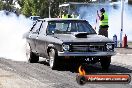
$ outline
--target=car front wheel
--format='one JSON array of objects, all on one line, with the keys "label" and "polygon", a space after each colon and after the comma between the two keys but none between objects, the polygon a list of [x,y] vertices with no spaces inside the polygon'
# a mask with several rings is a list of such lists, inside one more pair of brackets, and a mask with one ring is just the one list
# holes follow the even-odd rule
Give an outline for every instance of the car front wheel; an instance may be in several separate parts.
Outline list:
[{"label": "car front wheel", "polygon": [[49,52],[49,64],[52,69],[56,69],[59,63],[57,54],[54,48],[53,50],[52,47]]},{"label": "car front wheel", "polygon": [[111,57],[102,57],[100,61],[101,65],[103,70],[108,70],[111,62]]},{"label": "car front wheel", "polygon": [[30,45],[27,43],[26,46],[26,53],[27,61],[31,63],[37,63],[39,60],[39,56],[32,52],[31,49]]}]

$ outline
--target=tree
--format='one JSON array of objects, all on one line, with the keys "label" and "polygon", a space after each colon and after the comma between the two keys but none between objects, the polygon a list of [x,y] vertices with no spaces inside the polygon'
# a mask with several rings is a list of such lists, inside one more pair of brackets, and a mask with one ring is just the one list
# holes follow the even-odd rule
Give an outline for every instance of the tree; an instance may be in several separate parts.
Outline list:
[{"label": "tree", "polygon": [[48,17],[48,12],[49,8],[48,10],[49,4],[48,0],[38,0],[38,14],[36,15],[40,15],[42,17]]},{"label": "tree", "polygon": [[24,0],[24,5],[22,9],[22,13],[26,16],[30,16],[32,14],[31,10],[31,6],[32,6],[30,2],[30,0]]},{"label": "tree", "polygon": [[42,17],[48,17],[49,13],[49,5],[51,5],[51,17],[57,17],[59,14],[59,4],[66,2],[79,2],[90,1],[88,0],[18,0],[19,5],[23,8],[20,10],[23,12],[21,13],[27,16],[35,15],[34,16],[38,15]]},{"label": "tree", "polygon": [[1,0],[0,3],[0,8],[1,10],[5,10],[8,11],[13,12],[14,8],[15,8],[14,5],[13,0]]},{"label": "tree", "polygon": [[2,10],[4,5],[4,4],[1,0],[0,2],[0,10]]}]

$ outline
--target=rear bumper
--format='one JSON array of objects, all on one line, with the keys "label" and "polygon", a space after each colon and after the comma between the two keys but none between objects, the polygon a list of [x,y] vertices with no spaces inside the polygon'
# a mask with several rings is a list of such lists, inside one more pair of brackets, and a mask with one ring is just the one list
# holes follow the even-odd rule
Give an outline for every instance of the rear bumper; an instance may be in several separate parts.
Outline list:
[{"label": "rear bumper", "polygon": [[58,52],[58,56],[111,56],[116,55],[116,52]]}]

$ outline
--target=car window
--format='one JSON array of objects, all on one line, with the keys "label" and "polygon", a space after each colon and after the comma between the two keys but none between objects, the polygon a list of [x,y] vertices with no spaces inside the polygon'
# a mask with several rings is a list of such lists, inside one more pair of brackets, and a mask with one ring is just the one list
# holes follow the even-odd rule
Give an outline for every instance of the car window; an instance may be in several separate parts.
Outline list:
[{"label": "car window", "polygon": [[[86,23],[78,23],[78,32],[83,32],[81,31],[86,32],[92,33],[93,32],[92,27],[91,25],[87,25]],[[89,30],[86,30],[87,29]]]},{"label": "car window", "polygon": [[32,33],[39,33],[40,27],[42,23],[42,21],[38,21],[35,25],[32,30]]},{"label": "car window", "polygon": [[80,32],[86,32],[90,34],[95,34],[96,33],[94,29],[92,27],[87,21],[77,20],[63,20],[61,21],[49,21],[48,24],[47,31],[50,35],[50,32],[52,35],[52,31],[54,33],[64,33],[65,35],[65,33]]},{"label": "car window", "polygon": [[42,34],[46,34],[47,22],[43,21],[40,29],[39,34],[42,33]]},{"label": "car window", "polygon": [[77,23],[70,23],[69,25],[68,32],[78,32],[78,30]]}]

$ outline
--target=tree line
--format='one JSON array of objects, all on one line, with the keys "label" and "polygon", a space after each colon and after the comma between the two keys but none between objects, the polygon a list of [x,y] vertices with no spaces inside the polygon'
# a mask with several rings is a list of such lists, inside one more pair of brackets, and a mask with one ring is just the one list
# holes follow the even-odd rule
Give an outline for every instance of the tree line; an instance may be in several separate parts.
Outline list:
[{"label": "tree line", "polygon": [[[91,0],[1,0],[0,3],[0,10],[4,10],[17,13],[18,14],[22,14],[26,16],[27,17],[32,16],[30,15],[37,16],[37,15],[43,17],[48,17],[49,13],[48,15],[49,11],[49,4],[51,7],[51,16],[54,17],[58,16],[59,14],[59,4],[61,4],[67,2],[88,2]],[[15,6],[16,2],[20,7],[21,8],[16,8]]]}]

